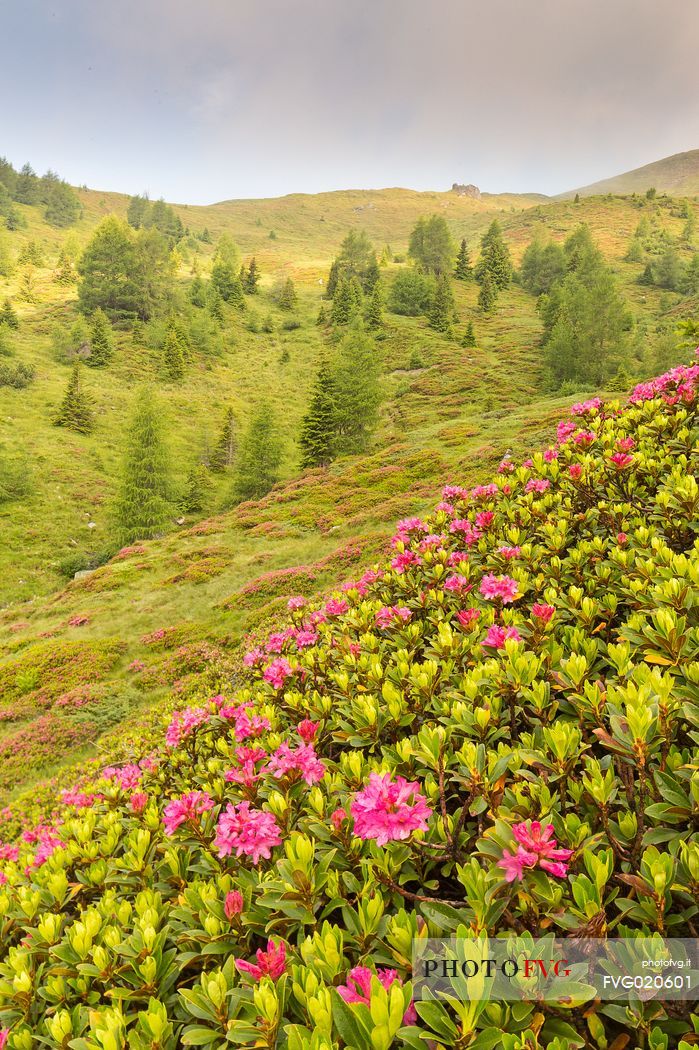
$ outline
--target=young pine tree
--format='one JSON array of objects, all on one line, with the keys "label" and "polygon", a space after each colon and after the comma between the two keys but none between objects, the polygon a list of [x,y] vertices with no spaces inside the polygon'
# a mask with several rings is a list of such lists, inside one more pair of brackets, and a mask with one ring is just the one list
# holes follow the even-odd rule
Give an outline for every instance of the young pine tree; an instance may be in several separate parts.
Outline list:
[{"label": "young pine tree", "polygon": [[168,378],[174,381],[182,380],[184,374],[185,351],[177,331],[174,325],[170,325],[167,330],[163,347],[163,358],[164,368]]},{"label": "young pine tree", "polygon": [[185,488],[181,500],[181,511],[186,514],[196,514],[202,512],[205,507],[210,486],[210,480],[205,467],[201,462],[197,462],[189,470],[185,484]]},{"label": "young pine tree", "polygon": [[471,348],[476,346],[476,338],[473,323],[468,321],[462,343],[463,348]]},{"label": "young pine tree", "polygon": [[90,398],[84,390],[82,384],[82,373],[80,363],[76,362],[73,367],[66,392],[54,419],[54,425],[64,427],[78,433],[87,434],[91,432],[94,426],[94,415],[92,410]]},{"label": "young pine tree", "polygon": [[209,290],[208,301],[208,309],[211,317],[219,327],[223,326],[225,322],[225,316],[223,300],[217,288],[212,285]]},{"label": "young pine tree", "polygon": [[301,463],[302,469],[326,466],[332,461],[334,453],[336,424],[336,395],[334,378],[327,362],[323,360],[319,368],[311,395],[309,407],[302,421],[299,443],[302,451]]},{"label": "young pine tree", "polygon": [[364,451],[378,422],[378,414],[381,401],[380,372],[380,361],[374,341],[365,331],[360,320],[355,319],[340,346],[337,364],[334,370],[334,379],[336,402],[336,432],[335,451],[340,454],[351,454]]},{"label": "young pine tree", "polygon": [[377,283],[373,290],[367,304],[365,316],[367,328],[372,331],[380,330],[383,326],[383,298],[380,287]]},{"label": "young pine tree", "polygon": [[287,311],[291,311],[295,310],[298,304],[298,300],[293,280],[290,276],[286,280],[282,288],[278,304],[280,309]]},{"label": "young pine tree", "polygon": [[261,402],[255,409],[241,444],[233,488],[233,495],[235,502],[261,498],[272,488],[279,478],[279,469],[282,458],[282,444],[271,407],[265,402]]},{"label": "young pine tree", "polygon": [[57,265],[54,276],[56,283],[63,286],[67,286],[73,283],[78,279],[70,259],[66,252],[62,251],[57,262]]},{"label": "young pine tree", "polygon": [[340,276],[340,269],[338,261],[336,259],[332,262],[328,276],[325,293],[325,298],[330,301],[334,298]]},{"label": "young pine tree", "polygon": [[209,466],[210,470],[216,473],[221,473],[230,468],[233,464],[237,447],[236,432],[236,425],[233,411],[230,407],[226,413],[224,422],[218,442],[210,458]]},{"label": "young pine tree", "polygon": [[316,325],[321,326],[325,326],[327,323],[327,317],[325,308],[323,304],[321,304],[318,315],[316,321]]},{"label": "young pine tree", "polygon": [[162,413],[149,390],[144,389],[137,395],[128,427],[120,476],[113,510],[114,530],[118,542],[123,545],[154,537],[163,532],[171,516],[169,472],[169,455],[163,438],[161,421]]},{"label": "young pine tree", "polygon": [[257,288],[260,278],[260,273],[254,256],[250,262],[245,278],[244,290],[251,295],[257,294]]},{"label": "young pine tree", "polygon": [[502,290],[508,286],[512,278],[512,266],[509,251],[504,241],[499,223],[496,218],[491,224],[481,242],[481,256],[475,270],[475,277],[482,282],[486,273],[488,273],[497,290]]},{"label": "young pine tree", "polygon": [[0,325],[6,325],[9,329],[19,329],[19,318],[9,298],[6,298],[3,305],[2,309],[0,309]]},{"label": "young pine tree", "polygon": [[205,307],[207,302],[206,293],[206,287],[201,275],[196,273],[189,287],[189,301],[196,307],[201,309]]},{"label": "young pine tree", "polygon": [[349,280],[343,276],[338,281],[336,286],[330,314],[330,319],[333,326],[339,326],[348,324],[352,315],[354,303],[354,298],[350,286]]},{"label": "young pine tree", "polygon": [[111,325],[107,316],[101,309],[97,309],[92,316],[92,320],[90,338],[91,352],[86,362],[91,366],[96,367],[108,364],[114,353],[114,339]]},{"label": "young pine tree", "polygon": [[461,280],[469,280],[473,275],[469,252],[467,246],[466,240],[462,239],[457,256],[454,272],[454,278]]},{"label": "young pine tree", "polygon": [[484,314],[492,311],[495,305],[497,298],[497,289],[495,284],[491,277],[490,273],[486,270],[483,275],[478,298],[478,306]]},{"label": "young pine tree", "polygon": [[438,276],[436,286],[435,295],[429,315],[429,325],[437,331],[446,333],[450,331],[454,313],[454,301],[448,274],[444,273]]}]

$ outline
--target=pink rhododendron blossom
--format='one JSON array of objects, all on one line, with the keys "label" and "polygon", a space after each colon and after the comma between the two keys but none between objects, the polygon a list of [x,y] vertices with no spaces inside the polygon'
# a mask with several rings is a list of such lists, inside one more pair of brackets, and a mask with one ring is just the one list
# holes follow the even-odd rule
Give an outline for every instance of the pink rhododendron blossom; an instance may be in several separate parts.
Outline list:
[{"label": "pink rhododendron blossom", "polygon": [[293,670],[288,660],[284,658],[280,658],[275,660],[264,669],[263,674],[264,680],[269,683],[277,690],[282,688],[287,678],[293,675]]},{"label": "pink rhododendron blossom", "polygon": [[516,469],[516,465],[509,457],[505,457],[500,463],[497,469],[498,473],[513,473]]},{"label": "pink rhododendron blossom", "polygon": [[197,708],[191,707],[182,711],[175,711],[166,732],[166,744],[170,747],[176,747],[184,739],[191,734],[196,727],[208,721],[210,717],[209,709],[203,707]]},{"label": "pink rhododendron blossom", "polygon": [[525,486],[525,492],[533,492],[542,493],[550,488],[550,481],[546,479],[530,479]]},{"label": "pink rhododendron blossom", "polygon": [[573,434],[573,441],[575,444],[587,447],[595,441],[597,435],[592,431],[579,431]]},{"label": "pink rhododendron blossom", "polygon": [[506,641],[510,639],[518,642],[522,640],[520,635],[516,628],[512,626],[506,628],[498,625],[493,625],[488,630],[481,644],[484,646],[500,649],[504,648]]},{"label": "pink rhododendron blossom", "polygon": [[630,466],[634,459],[633,455],[621,452],[617,452],[609,457],[610,461],[618,471],[623,470]]},{"label": "pink rhododendron blossom", "polygon": [[451,567],[456,567],[462,563],[469,561],[469,553],[465,551],[455,551],[450,554],[448,558],[448,565]]},{"label": "pink rhododendron blossom", "polygon": [[555,612],[555,607],[545,604],[536,603],[532,607],[531,611],[533,616],[545,623],[548,623],[552,618]]},{"label": "pink rhododendron blossom", "polygon": [[530,868],[535,866],[538,858],[537,854],[528,852],[520,845],[514,855],[505,848],[501,859],[497,862],[497,866],[503,869],[505,873],[505,879],[508,883],[518,880],[522,880],[525,868]]},{"label": "pink rhododendron blossom", "polygon": [[617,542],[620,546],[624,546],[628,541],[628,535],[623,532],[619,532],[616,538]]},{"label": "pink rhododendron blossom", "polygon": [[[110,767],[109,771],[110,775],[108,779],[116,780],[122,790],[128,790],[136,788],[141,782],[142,772],[138,765],[132,764],[128,764],[120,768],[114,768]],[[104,769],[103,774],[106,778],[108,771]]]},{"label": "pink rhododendron blossom", "polygon": [[627,453],[632,451],[635,446],[635,440],[629,436],[625,438],[621,438],[616,441],[616,448],[621,452]]},{"label": "pink rhododendron blossom", "polygon": [[475,544],[481,536],[480,530],[474,527],[473,523],[468,519],[455,519],[450,526],[450,533],[455,534],[460,532],[462,541],[469,547]]},{"label": "pink rhododendron blossom", "polygon": [[581,403],[574,404],[570,410],[571,414],[576,415],[584,415],[599,410],[602,404],[601,398],[594,398]]},{"label": "pink rhododendron blossom", "polygon": [[344,820],[347,819],[347,814],[344,808],[336,808],[331,815],[331,822],[335,830],[339,831]]},{"label": "pink rhododendron blossom", "polygon": [[474,624],[480,617],[481,613],[479,609],[475,608],[468,608],[457,613],[457,619],[461,627],[466,628]]},{"label": "pink rhododendron blossom", "polygon": [[[528,821],[514,825],[512,829],[513,835],[519,845],[517,855],[523,854],[534,859],[522,865],[529,868],[537,864],[544,870],[557,877],[566,877],[568,870],[568,861],[574,851],[558,847],[554,836],[554,828],[552,824],[541,825],[540,821]],[[507,873],[507,881],[512,881],[516,878],[522,878],[522,874],[515,874],[515,862],[505,854],[499,864]]]},{"label": "pink rhododendron blossom", "polygon": [[484,576],[480,585],[480,594],[487,599],[498,599],[505,604],[512,602],[517,598],[519,593],[517,581],[508,576],[502,576],[496,577],[494,574],[490,573]]},{"label": "pink rhododendron blossom", "polygon": [[403,519],[397,523],[397,529],[402,532],[408,533],[416,531],[423,532],[428,532],[428,527],[423,520],[417,517],[413,517],[411,518]]},{"label": "pink rhododendron blossom", "polygon": [[88,808],[103,797],[99,794],[87,793],[74,789],[68,789],[61,792],[59,797],[61,802],[66,805],[71,805],[78,809]]},{"label": "pink rhododendron blossom", "polygon": [[[385,989],[389,989],[396,980],[400,986],[402,982],[395,970],[378,967],[375,974],[367,967],[358,966],[349,971],[346,978],[346,984],[337,986],[337,992],[347,1004],[363,1004],[369,1007],[371,999],[371,977],[376,976]],[[402,1017],[402,1025],[407,1026],[417,1024],[417,1012],[412,1002]]]},{"label": "pink rhododendron blossom", "polygon": [[558,450],[550,447],[544,452],[543,457],[545,462],[553,462],[559,458],[559,454]]},{"label": "pink rhododendron blossom", "polygon": [[4,1050],[8,1040],[9,1034],[9,1028],[2,1028],[0,1031],[0,1050]]},{"label": "pink rhododendron blossom", "polygon": [[302,608],[307,604],[306,599],[302,596],[293,596],[288,599],[287,604],[287,609],[290,611],[296,611]]},{"label": "pink rhododendron blossom", "polygon": [[495,516],[493,511],[484,511],[476,514],[475,521],[478,530],[487,530],[492,524]]},{"label": "pink rhododendron blossom", "polygon": [[172,836],[178,827],[188,821],[195,821],[203,813],[212,809],[215,804],[207,792],[197,791],[191,791],[180,798],[171,800],[165,807],[163,813],[163,821],[166,835]]},{"label": "pink rhododendron blossom", "polygon": [[409,782],[400,776],[393,781],[390,774],[381,775],[372,773],[366,786],[356,794],[350,808],[355,822],[354,833],[362,839],[374,839],[380,847],[393,840],[407,839],[414,830],[427,830],[427,822],[432,812],[420,790],[417,782]]},{"label": "pink rhododendron blossom", "polygon": [[444,590],[451,593],[460,594],[466,594],[472,590],[472,586],[467,577],[460,574],[451,574],[446,579],[443,585]]},{"label": "pink rhododendron blossom", "polygon": [[312,744],[302,744],[293,749],[283,742],[270,758],[267,769],[277,779],[297,772],[310,787],[322,779],[326,771],[326,767],[318,758]]},{"label": "pink rhododendron blossom", "polygon": [[448,514],[454,514],[454,506],[450,503],[445,501],[441,501],[436,505],[435,510],[437,512],[444,512]]},{"label": "pink rhododendron blossom", "polygon": [[297,732],[305,744],[310,744],[315,738],[320,724],[304,718],[297,726]]},{"label": "pink rhododendron blossom", "polygon": [[499,554],[509,560],[519,557],[521,553],[521,546],[502,546],[497,549]]},{"label": "pink rhododendron blossom", "polygon": [[244,905],[244,899],[241,893],[237,890],[233,890],[226,894],[224,905],[224,914],[229,921],[235,916],[242,912]]},{"label": "pink rhododendron blossom", "polygon": [[133,813],[138,814],[142,813],[148,802],[148,795],[144,792],[135,792],[130,796],[129,805]]},{"label": "pink rhododendron blossom", "polygon": [[235,852],[237,858],[244,855],[250,857],[255,865],[261,858],[270,859],[272,848],[281,844],[281,835],[274,815],[268,812],[251,808],[249,802],[242,802],[235,806],[229,803],[219,818],[214,843],[221,858]]},{"label": "pink rhododendron blossom", "polygon": [[344,615],[349,609],[349,602],[345,599],[331,599],[326,603],[324,608],[327,615],[331,616]]},{"label": "pink rhododendron blossom", "polygon": [[261,647],[257,647],[249,651],[243,656],[243,664],[247,667],[254,667],[259,665],[264,659],[265,654],[263,649]]},{"label": "pink rhododendron blossom", "polygon": [[569,465],[568,470],[569,476],[574,480],[579,480],[582,475],[583,469],[581,464],[576,463]]},{"label": "pink rhododendron blossom", "polygon": [[571,421],[560,421],[557,427],[557,440],[560,445],[567,442],[572,435],[577,429],[577,425]]},{"label": "pink rhododendron blossom", "polygon": [[451,500],[464,499],[468,497],[468,490],[460,486],[448,485],[442,489],[442,496],[444,500]]},{"label": "pink rhododendron blossom", "polygon": [[411,566],[421,564],[421,559],[418,554],[412,551],[405,551],[395,556],[391,562],[391,566],[397,573],[402,574],[405,570]]},{"label": "pink rhododendron blossom", "polygon": [[301,649],[315,645],[318,640],[318,635],[316,632],[302,629],[296,633],[296,643],[298,648]]},{"label": "pink rhododendron blossom", "polygon": [[286,943],[282,941],[275,945],[274,940],[270,938],[267,943],[267,952],[258,949],[256,953],[257,964],[236,958],[235,964],[239,972],[248,974],[256,981],[260,981],[263,976],[268,976],[276,982],[286,970]]},{"label": "pink rhododendron blossom", "polygon": [[470,494],[473,499],[485,499],[499,495],[499,489],[496,483],[489,483],[491,484],[477,486],[472,489]]},{"label": "pink rhododendron blossom", "polygon": [[384,606],[375,614],[375,622],[378,627],[384,629],[388,628],[396,624],[396,621],[407,622],[411,619],[412,613],[407,607],[397,606]]}]

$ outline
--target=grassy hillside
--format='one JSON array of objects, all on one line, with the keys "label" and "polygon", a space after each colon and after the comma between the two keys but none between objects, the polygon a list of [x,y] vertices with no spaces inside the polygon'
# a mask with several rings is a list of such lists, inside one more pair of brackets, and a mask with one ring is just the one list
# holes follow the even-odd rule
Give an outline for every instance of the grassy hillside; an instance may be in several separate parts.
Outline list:
[{"label": "grassy hillside", "polygon": [[[260,293],[229,319],[218,345],[194,357],[181,384],[163,376],[157,325],[137,337],[120,331],[115,359],[108,369],[85,369],[85,381],[97,407],[97,428],[87,437],[52,426],[52,415],[66,387],[70,366],[56,350],[53,332],[76,319],[75,289],[56,284],[54,273],[60,250],[79,251],[102,216],[126,212],[127,197],[80,190],[84,216],[67,232],[46,227],[37,209],[22,207],[28,226],[6,236],[16,258],[31,239],[42,247],[43,264],[30,268],[34,302],[19,299],[28,268],[19,264],[9,280],[0,281],[0,300],[12,296],[22,323],[10,339],[13,360],[34,365],[38,375],[25,391],[0,386],[0,449],[22,451],[32,476],[29,496],[0,507],[3,542],[0,552],[0,713],[1,797],[45,776],[69,757],[90,753],[103,730],[141,715],[143,708],[200,687],[197,676],[213,652],[229,661],[246,632],[257,631],[281,609],[283,593],[293,584],[306,593],[328,590],[385,549],[388,521],[429,507],[443,482],[474,483],[487,476],[508,446],[516,451],[544,439],[568,398],[546,396],[542,391],[538,344],[541,328],[534,298],[515,285],[502,295],[492,315],[478,312],[475,282],[453,282],[459,320],[449,338],[431,330],[424,319],[389,314],[378,347],[383,359],[385,398],[380,425],[369,455],[339,460],[328,470],[300,475],[296,437],[318,359],[327,344],[327,333],[315,323],[330,262],[348,228],[365,229],[379,250],[390,244],[394,260],[381,270],[385,286],[403,268],[409,232],[420,214],[444,213],[455,239],[466,238],[475,256],[480,236],[495,215],[501,223],[516,263],[535,234],[561,241],[583,221],[614,268],[635,316],[638,374],[652,372],[655,329],[693,311],[693,301],[636,283],[642,265],[623,262],[629,238],[643,216],[654,235],[680,238],[685,221],[676,202],[623,199],[552,202],[516,197],[467,198],[402,190],[358,191],[176,208],[191,232],[232,233],[246,260],[254,254],[263,273]],[[204,513],[175,526],[165,538],[137,545],[95,571],[71,582],[72,570],[98,557],[110,540],[110,508],[121,452],[123,427],[134,391],[145,379],[152,383],[161,402],[179,485],[197,456],[216,441],[226,407],[232,406],[241,430],[261,394],[271,399],[286,446],[282,481],[265,500],[229,510],[231,477],[213,477]],[[181,248],[178,278],[184,288],[195,264],[207,275],[213,248],[193,240]],[[280,280],[292,275],[301,301],[292,319],[277,308],[273,293]],[[476,327],[477,346],[466,349],[460,344],[468,320]]]},{"label": "grassy hillside", "polygon": [[609,193],[620,194],[644,193],[653,186],[659,192],[680,196],[696,196],[699,192],[699,150],[692,150],[668,157],[604,180],[568,192],[560,196],[567,198],[575,197],[576,192],[583,196],[601,195]]}]

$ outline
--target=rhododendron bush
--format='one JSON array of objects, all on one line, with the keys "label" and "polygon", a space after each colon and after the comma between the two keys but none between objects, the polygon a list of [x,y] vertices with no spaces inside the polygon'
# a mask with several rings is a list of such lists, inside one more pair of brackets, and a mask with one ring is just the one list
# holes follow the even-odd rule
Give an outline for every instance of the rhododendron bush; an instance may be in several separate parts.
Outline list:
[{"label": "rhododendron bush", "polygon": [[53,820],[0,845],[0,1025],[10,1047],[59,1046],[80,1050],[235,1045],[383,1050],[394,1045],[490,1048],[675,1046],[695,1025],[684,1003],[438,1003],[413,999],[410,948],[417,937],[508,933],[630,937],[642,933],[696,937],[699,873],[697,752],[699,679],[699,487],[696,480],[698,366],[694,364],[637,388],[626,406],[589,400],[559,426],[556,442],[521,465],[505,459],[494,483],[471,490],[449,485],[432,517],[400,521],[390,557],[317,608],[293,595],[286,620],[244,659],[245,687],[181,706],[133,759],[67,790]]}]

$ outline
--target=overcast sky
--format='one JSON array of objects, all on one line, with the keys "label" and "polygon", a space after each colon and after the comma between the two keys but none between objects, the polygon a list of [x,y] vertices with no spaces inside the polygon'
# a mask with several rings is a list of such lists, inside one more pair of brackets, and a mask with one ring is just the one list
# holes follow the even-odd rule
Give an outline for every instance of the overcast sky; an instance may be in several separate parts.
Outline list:
[{"label": "overcast sky", "polygon": [[18,166],[28,159],[41,174],[50,166],[72,183],[192,203],[344,188],[408,187],[445,190],[455,181],[472,182],[489,191],[560,192],[699,145],[699,78],[696,73],[699,5],[691,0],[251,0],[0,0],[0,152]]}]

